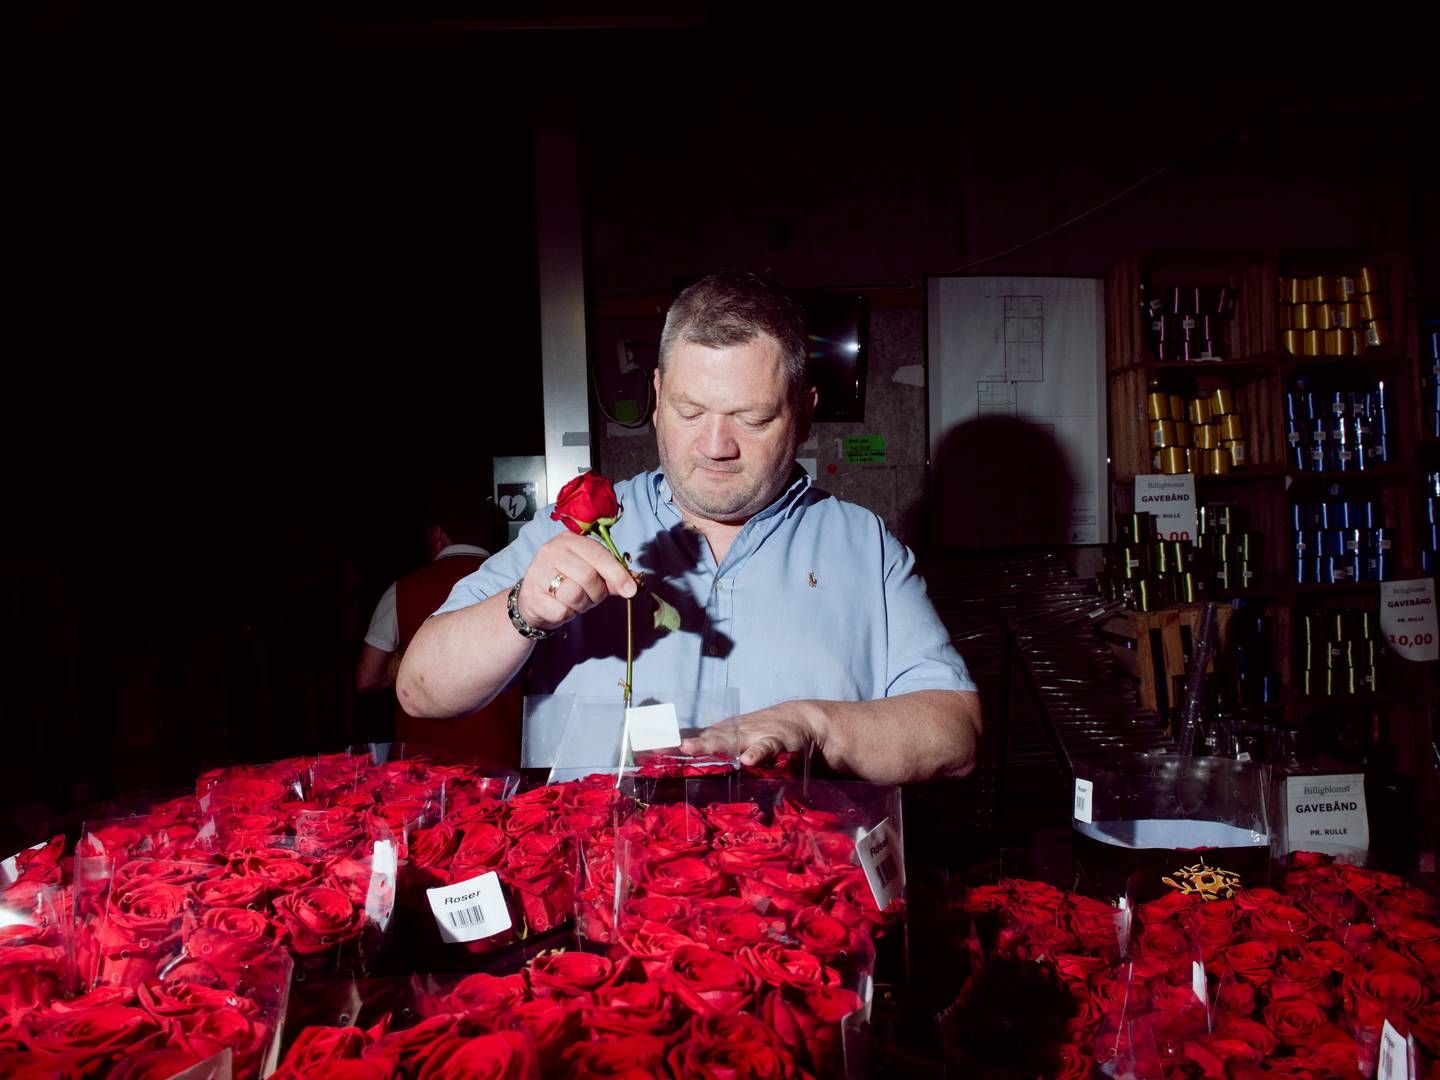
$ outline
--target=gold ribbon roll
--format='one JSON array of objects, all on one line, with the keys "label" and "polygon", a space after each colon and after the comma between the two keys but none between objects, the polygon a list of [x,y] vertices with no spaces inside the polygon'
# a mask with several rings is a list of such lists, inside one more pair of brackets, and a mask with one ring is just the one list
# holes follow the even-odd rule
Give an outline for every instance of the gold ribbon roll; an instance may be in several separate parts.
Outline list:
[{"label": "gold ribbon roll", "polygon": [[1311,278],[1311,293],[1314,303],[1325,303],[1336,299],[1335,293],[1335,280],[1327,275],[1317,275]]},{"label": "gold ribbon roll", "polygon": [[1338,329],[1322,330],[1323,340],[1323,354],[1327,356],[1347,356],[1351,343],[1348,330]]},{"label": "gold ribbon roll", "polygon": [[1208,475],[1221,475],[1228,474],[1231,470],[1231,462],[1229,452],[1221,448],[1204,451],[1204,473]]},{"label": "gold ribbon roll", "polygon": [[1303,355],[1304,330],[1288,329],[1282,333],[1282,344],[1284,351],[1291,355]]},{"label": "gold ribbon roll", "polygon": [[1322,355],[1322,344],[1320,331],[1312,329],[1303,331],[1302,347],[1301,356],[1317,356]]},{"label": "gold ribbon roll", "polygon": [[1335,326],[1354,329],[1360,325],[1363,318],[1362,305],[1354,301],[1334,305],[1333,310],[1335,314]]},{"label": "gold ribbon roll", "polygon": [[1316,307],[1314,303],[1306,302],[1292,306],[1292,328],[1299,330],[1306,330],[1318,327]]},{"label": "gold ribbon roll", "polygon": [[1382,347],[1391,343],[1390,333],[1388,320],[1382,319],[1376,319],[1368,324],[1365,334],[1366,344],[1371,347]]},{"label": "gold ribbon roll", "polygon": [[1223,387],[1214,390],[1211,395],[1212,412],[1214,416],[1222,416],[1236,412],[1233,390]]},{"label": "gold ribbon roll", "polygon": [[1332,303],[1316,304],[1313,313],[1316,329],[1327,330],[1334,328],[1338,325],[1335,319],[1336,304]]},{"label": "gold ribbon roll", "polygon": [[1150,422],[1152,448],[1163,448],[1177,445],[1175,435],[1175,421],[1164,419]]},{"label": "gold ribbon roll", "polygon": [[1185,416],[1185,411],[1184,396],[1177,394],[1169,394],[1169,417],[1174,420],[1182,420]]},{"label": "gold ribbon roll", "polygon": [[1190,461],[1189,456],[1190,452],[1187,448],[1171,446],[1160,450],[1160,470],[1162,474],[1175,475],[1189,472]]},{"label": "gold ribbon roll", "polygon": [[1221,441],[1218,424],[1195,425],[1192,430],[1192,444],[1195,448],[1207,450],[1219,447]]},{"label": "gold ribbon roll", "polygon": [[1336,279],[1337,297],[1341,300],[1348,300],[1356,294],[1358,290],[1358,285],[1356,279],[1352,276],[1342,275]]},{"label": "gold ribbon roll", "polygon": [[1296,278],[1298,291],[1297,296],[1296,303],[1313,303],[1315,300],[1313,284],[1313,278]]},{"label": "gold ribbon roll", "polygon": [[1362,355],[1367,347],[1367,335],[1364,329],[1346,331],[1347,335],[1348,349],[1347,355],[1356,356]]},{"label": "gold ribbon roll", "polygon": [[1240,440],[1245,438],[1243,416],[1233,413],[1220,418],[1219,424],[1222,441]]},{"label": "gold ribbon roll", "polygon": [[1381,291],[1379,271],[1373,267],[1361,267],[1355,275],[1358,291],[1362,294],[1372,294]]},{"label": "gold ribbon roll", "polygon": [[1151,391],[1147,397],[1147,418],[1152,421],[1164,420],[1169,418],[1169,394]]},{"label": "gold ribbon roll", "polygon": [[1192,444],[1192,427],[1187,421],[1173,421],[1175,429],[1175,440],[1174,445],[1180,447],[1190,447]]},{"label": "gold ribbon roll", "polygon": [[1383,297],[1378,295],[1362,295],[1359,300],[1359,307],[1361,318],[1366,321],[1371,321],[1385,318],[1387,313]]},{"label": "gold ribbon roll", "polygon": [[1158,597],[1153,583],[1148,579],[1141,579],[1136,582],[1136,603],[1139,611],[1148,612],[1155,610],[1158,605]]},{"label": "gold ribbon roll", "polygon": [[1211,402],[1209,398],[1197,398],[1187,401],[1187,414],[1191,423],[1195,425],[1207,424],[1211,421],[1212,415]]},{"label": "gold ribbon roll", "polygon": [[1223,444],[1223,448],[1229,451],[1232,467],[1243,467],[1246,463],[1246,445],[1243,439],[1229,440]]}]

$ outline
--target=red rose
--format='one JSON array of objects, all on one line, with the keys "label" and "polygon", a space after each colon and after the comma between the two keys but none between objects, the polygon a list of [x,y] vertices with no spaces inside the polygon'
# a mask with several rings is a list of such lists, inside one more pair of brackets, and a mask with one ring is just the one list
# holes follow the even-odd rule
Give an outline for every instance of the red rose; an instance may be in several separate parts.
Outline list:
[{"label": "red rose", "polygon": [[712,803],[702,808],[701,812],[709,826],[716,832],[722,834],[751,828],[761,824],[762,811],[758,804],[749,801],[733,803]]},{"label": "red rose", "polygon": [[708,1015],[696,1017],[684,1031],[666,1059],[674,1076],[726,1076],[764,1078],[768,1080],[788,1080],[800,1074],[793,1057],[774,1031],[755,1018],[743,1014],[733,1015]]},{"label": "red rose", "polygon": [[843,922],[826,913],[820,907],[810,907],[797,912],[791,924],[791,932],[803,948],[824,960],[830,961],[855,951],[855,940],[850,928]]},{"label": "red rose", "polygon": [[62,1013],[38,1032],[30,1042],[31,1048],[42,1055],[48,1054],[69,1059],[73,1063],[87,1069],[103,1070],[104,1064],[120,1053],[132,1053],[151,1048],[161,1030],[148,1014],[137,1008],[104,1005]]},{"label": "red rose", "polygon": [[603,524],[608,528],[620,518],[621,510],[611,481],[593,472],[587,472],[577,476],[564,485],[556,499],[550,518],[563,523],[571,532],[586,535],[598,524]]},{"label": "red rose", "polygon": [[648,890],[664,896],[694,898],[719,896],[725,889],[725,879],[706,860],[687,856],[646,865],[643,874],[643,884]]},{"label": "red rose", "polygon": [[298,956],[312,956],[330,952],[343,943],[359,936],[365,924],[364,912],[355,905],[346,894],[336,889],[321,887],[308,887],[278,898],[273,904],[276,915],[289,933],[291,947]]},{"label": "red rose", "polygon": [[755,995],[755,980],[749,969],[735,959],[703,946],[696,945],[678,948],[673,956],[673,967],[661,977],[683,1003],[698,1014],[729,1014],[746,1007]]},{"label": "red rose", "polygon": [[65,953],[63,948],[33,944],[0,948],[0,1016],[7,1016],[35,1006],[47,1004],[60,993],[65,973]]},{"label": "red rose", "polygon": [[1342,988],[1345,1012],[1363,1026],[1380,1027],[1384,1020],[1397,1012],[1409,1012],[1419,1008],[1427,998],[1421,980],[1408,973],[1375,971],[1349,975],[1344,981]]},{"label": "red rose", "polygon": [[875,938],[883,937],[883,929],[898,920],[903,910],[903,901],[896,899],[882,912],[878,908],[864,872],[858,866],[831,886],[825,906],[828,913],[852,926],[868,923]]},{"label": "red rose", "polygon": [[516,1022],[528,1034],[540,1057],[543,1072],[548,1075],[556,1072],[565,1048],[579,1039],[581,1012],[577,1005],[583,998],[542,997],[525,1002],[506,1012],[495,1014],[497,1020],[506,1024]]},{"label": "red rose", "polygon": [[653,852],[656,859],[663,859],[706,851],[708,846],[709,830],[700,811],[686,803],[653,805],[620,828],[620,836],[626,839],[640,842],[648,853]]},{"label": "red rose", "polygon": [[428,1018],[405,1030],[388,1033],[362,1050],[362,1059],[380,1064],[386,1068],[387,1076],[413,1076],[440,1042],[457,1027],[457,1018],[451,1015],[439,1015]]},{"label": "red rose", "polygon": [[1335,997],[1328,987],[1329,980],[1332,973],[1329,968],[1308,961],[1287,959],[1281,962],[1267,989],[1272,1002],[1297,997],[1306,997],[1325,1010],[1335,1005]]},{"label": "red rose", "polygon": [[664,1041],[651,1035],[637,1033],[626,1036],[579,1044],[568,1049],[564,1054],[565,1075],[578,1078],[597,1077],[608,1077],[620,1080],[648,1080],[664,1073],[666,1046]]},{"label": "red rose", "polygon": [[614,963],[605,957],[589,953],[571,951],[550,953],[534,960],[530,966],[530,978],[532,987],[536,995],[573,997],[591,993],[607,982],[614,974]]},{"label": "red rose", "polygon": [[673,996],[657,982],[629,982],[602,988],[595,995],[596,1006],[584,1008],[583,1023],[595,1037],[641,1035],[671,1035],[689,1014],[681,1009]]},{"label": "red rose", "polygon": [[1237,1016],[1251,1016],[1257,1008],[1257,998],[1254,986],[1250,983],[1243,980],[1227,981],[1223,979],[1215,997],[1215,1005],[1217,1012],[1222,1012]]},{"label": "red rose", "polygon": [[1273,977],[1277,954],[1275,947],[1267,941],[1247,941],[1226,948],[1219,954],[1219,962],[1238,975],[1256,985],[1263,986]]},{"label": "red rose", "polygon": [[275,848],[264,848],[242,852],[235,857],[232,865],[238,874],[259,876],[269,882],[272,888],[280,890],[292,889],[310,883],[321,872],[318,864],[290,850]]},{"label": "red rose", "polygon": [[627,900],[621,915],[622,926],[627,927],[647,920],[673,927],[682,926],[689,920],[691,912],[691,902],[682,897],[655,895],[650,895]]},{"label": "red rose", "polygon": [[[235,1008],[213,1008],[199,1016],[193,1023],[183,1024],[178,1035],[171,1036],[178,1045],[203,1059],[229,1048],[233,1051],[236,1074],[246,1075],[256,1070],[272,1034],[269,1026]],[[245,1000],[231,996],[230,1001]]]},{"label": "red rose", "polygon": [[1217,1037],[1227,1040],[1239,1040],[1255,1048],[1262,1057],[1269,1057],[1277,1051],[1279,1044],[1275,1034],[1265,1025],[1245,1017],[1231,1016],[1217,1019],[1215,1033]]},{"label": "red rose", "polygon": [[622,936],[620,944],[623,949],[640,961],[647,977],[654,977],[662,970],[668,967],[672,954],[680,947],[697,944],[690,937],[657,923],[645,921],[630,929]]},{"label": "red rose", "polygon": [[123,1057],[108,1075],[111,1080],[169,1080],[204,1059],[192,1050],[173,1047],[166,1047]]},{"label": "red rose", "polygon": [[516,1031],[499,1031],[468,1038],[453,1034],[444,1038],[427,1057],[417,1076],[418,1080],[526,1080],[538,1073],[539,1066],[535,1050],[527,1033]]},{"label": "red rose", "polygon": [[[791,914],[818,902],[827,885],[825,881],[809,872],[792,873],[781,867],[767,867],[752,876],[741,877],[738,882],[741,897],[758,909],[767,910],[767,903],[779,911]],[[837,918],[842,917],[832,911]]]},{"label": "red rose", "polygon": [[775,940],[786,932],[784,917],[766,916],[750,909],[738,910],[723,907],[699,911],[691,927],[692,935],[698,943],[731,955],[742,948]]},{"label": "red rose", "polygon": [[840,985],[840,975],[814,955],[802,949],[790,949],[776,943],[767,943],[739,950],[735,958],[745,964],[758,978],[771,985],[804,987]]},{"label": "red rose", "polygon": [[217,878],[202,883],[195,888],[195,895],[199,903],[204,907],[249,908],[260,909],[267,902],[271,888],[269,880],[259,875],[238,875]]},{"label": "red rose", "polygon": [[[720,870],[733,875],[753,875],[767,867],[776,867],[783,870],[790,861],[795,844],[790,835],[777,828],[765,828],[756,826],[748,830],[738,830],[717,835],[714,841],[714,863]],[[822,860],[811,865],[819,865],[828,871],[829,863]]]},{"label": "red rose", "polygon": [[803,1047],[812,1071],[819,1075],[841,1075],[843,1042],[840,1024],[844,1018],[862,1006],[859,996],[852,991],[836,987],[817,987],[804,992],[793,988],[772,991],[765,997],[759,1015],[779,1037],[784,1046]]},{"label": "red rose", "polygon": [[1353,961],[1352,955],[1336,942],[1326,939],[1303,943],[1298,950],[1300,959],[1323,966],[1334,971],[1338,972]]},{"label": "red rose", "polygon": [[499,870],[506,860],[510,842],[503,830],[494,824],[478,821],[466,825],[461,832],[448,868],[452,881],[459,881],[492,870]]},{"label": "red rose", "polygon": [[1058,1080],[1086,1080],[1094,1075],[1095,1062],[1087,1050],[1073,1043],[1060,1045],[1056,1053],[1056,1059],[1053,1071],[1046,1073]]},{"label": "red rose", "polygon": [[1336,1029],[1325,1039],[1311,1046],[1297,1048],[1294,1061],[1297,1069],[1304,1069],[1323,1076],[1345,1078],[1349,1080],[1358,1080],[1362,1075],[1361,1053],[1356,1041]]},{"label": "red rose", "polygon": [[320,1068],[332,1061],[358,1058],[367,1044],[366,1034],[357,1027],[337,1027],[311,1026],[303,1029],[285,1056],[280,1071],[293,1070],[299,1073]]},{"label": "red rose", "polygon": [[1263,1010],[1263,1017],[1267,1026],[1286,1045],[1297,1046],[1307,1043],[1314,1032],[1326,1025],[1328,1021],[1325,1011],[1314,1003],[1301,997],[1272,1003]]},{"label": "red rose", "polygon": [[514,1007],[529,999],[529,992],[523,975],[497,976],[485,973],[477,973],[466,978],[436,1002],[437,1011],[463,1013],[472,1011]]}]

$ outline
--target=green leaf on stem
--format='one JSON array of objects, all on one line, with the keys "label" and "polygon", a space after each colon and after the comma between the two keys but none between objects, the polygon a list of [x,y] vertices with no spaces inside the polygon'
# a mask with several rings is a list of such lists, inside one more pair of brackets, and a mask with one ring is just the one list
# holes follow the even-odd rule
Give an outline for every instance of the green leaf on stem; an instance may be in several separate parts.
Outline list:
[{"label": "green leaf on stem", "polygon": [[672,605],[659,596],[652,592],[651,595],[655,602],[656,608],[654,615],[654,626],[655,630],[678,631],[681,626],[679,611]]}]

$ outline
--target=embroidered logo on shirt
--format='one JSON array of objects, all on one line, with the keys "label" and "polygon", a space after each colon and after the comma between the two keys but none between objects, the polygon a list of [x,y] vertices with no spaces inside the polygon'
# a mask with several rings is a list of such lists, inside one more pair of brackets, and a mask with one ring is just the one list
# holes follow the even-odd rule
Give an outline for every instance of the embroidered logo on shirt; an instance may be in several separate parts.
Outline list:
[{"label": "embroidered logo on shirt", "polygon": [[818,579],[816,573],[812,570],[808,572],[808,583],[811,588],[814,588],[818,586]]}]

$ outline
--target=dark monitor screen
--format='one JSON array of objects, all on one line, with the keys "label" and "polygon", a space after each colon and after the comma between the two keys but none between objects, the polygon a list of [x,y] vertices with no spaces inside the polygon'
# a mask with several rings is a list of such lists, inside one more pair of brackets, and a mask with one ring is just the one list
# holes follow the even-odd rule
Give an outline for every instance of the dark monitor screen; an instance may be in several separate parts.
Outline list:
[{"label": "dark monitor screen", "polygon": [[868,366],[869,306],[864,295],[814,290],[798,290],[795,294],[805,311],[809,368],[818,392],[818,402],[814,419],[818,421],[859,421],[864,419],[866,380]]}]

